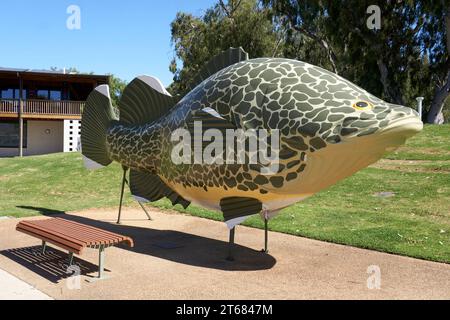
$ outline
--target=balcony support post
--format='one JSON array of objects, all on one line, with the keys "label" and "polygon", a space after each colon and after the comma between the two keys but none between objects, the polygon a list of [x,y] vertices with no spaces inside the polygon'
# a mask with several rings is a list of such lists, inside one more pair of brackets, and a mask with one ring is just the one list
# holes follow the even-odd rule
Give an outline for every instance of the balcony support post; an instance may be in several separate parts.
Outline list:
[{"label": "balcony support post", "polygon": [[19,78],[19,108],[18,112],[19,120],[19,157],[23,157],[23,115],[22,117],[24,103],[23,105],[23,81],[21,76],[19,72],[18,74]]}]

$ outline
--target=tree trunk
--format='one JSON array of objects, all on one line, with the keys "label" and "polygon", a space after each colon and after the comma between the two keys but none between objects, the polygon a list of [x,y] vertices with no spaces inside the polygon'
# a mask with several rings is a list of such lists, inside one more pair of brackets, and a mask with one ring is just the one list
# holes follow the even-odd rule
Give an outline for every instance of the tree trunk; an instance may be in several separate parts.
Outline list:
[{"label": "tree trunk", "polygon": [[441,113],[446,99],[450,94],[450,69],[447,74],[447,78],[445,83],[442,87],[437,89],[432,101],[431,106],[429,112],[427,116],[427,122],[433,124],[441,124],[443,121]]},{"label": "tree trunk", "polygon": [[295,20],[291,20],[291,28],[296,31],[304,34],[317,43],[326,51],[328,59],[331,64],[332,68],[332,71],[337,74],[339,74],[337,66],[337,58],[333,50],[329,44],[325,39],[310,31],[303,27],[299,26],[295,24]]},{"label": "tree trunk", "polygon": [[327,55],[330,63],[331,63],[332,67],[334,73],[339,74],[338,72],[337,63],[337,58],[334,52],[330,47],[328,43],[328,42],[323,39],[320,40],[320,41],[323,48],[327,51]]},{"label": "tree trunk", "polygon": [[383,61],[382,59],[377,59],[377,63],[380,73],[380,82],[381,80],[383,86],[383,90],[385,94],[391,101],[391,102],[397,104],[402,105],[404,104],[403,99],[401,94],[391,82],[388,77],[389,76],[389,72],[386,65]]},{"label": "tree trunk", "polygon": [[[437,88],[434,96],[432,102],[427,118],[427,122],[434,124],[439,124],[443,122],[442,111],[446,98],[450,95],[450,68],[448,68],[444,84],[441,88]],[[446,39],[447,53],[450,54],[450,6],[448,6],[446,12],[444,23],[446,32]],[[449,60],[447,60],[446,66],[450,65],[449,64]]]}]

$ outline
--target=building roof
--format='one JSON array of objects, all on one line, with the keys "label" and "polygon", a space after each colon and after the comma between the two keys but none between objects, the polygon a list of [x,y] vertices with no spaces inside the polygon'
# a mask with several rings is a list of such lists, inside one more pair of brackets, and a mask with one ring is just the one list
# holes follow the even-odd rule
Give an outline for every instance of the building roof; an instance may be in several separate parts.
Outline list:
[{"label": "building roof", "polygon": [[79,78],[90,79],[100,79],[105,81],[109,81],[109,75],[84,74],[80,73],[65,73],[64,71],[58,70],[59,71],[40,69],[32,69],[14,68],[10,68],[0,67],[0,74],[17,74],[35,76],[40,75],[52,77],[65,78],[76,78],[81,79]]}]

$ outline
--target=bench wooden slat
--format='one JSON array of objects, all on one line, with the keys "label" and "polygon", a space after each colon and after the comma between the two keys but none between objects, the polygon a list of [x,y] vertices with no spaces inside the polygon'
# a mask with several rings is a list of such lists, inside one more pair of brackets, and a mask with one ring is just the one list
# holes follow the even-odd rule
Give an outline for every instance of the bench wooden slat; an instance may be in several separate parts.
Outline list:
[{"label": "bench wooden slat", "polygon": [[76,254],[81,254],[83,250],[83,248],[82,248],[79,250],[73,247],[67,246],[61,243],[49,238],[50,237],[43,236],[27,230],[19,228],[16,228],[16,230],[47,242],[50,243],[51,243],[59,247],[67,250]]},{"label": "bench wooden slat", "polygon": [[[118,234],[105,230],[91,226],[88,226],[90,229],[95,230],[99,232],[104,234],[122,238],[124,240],[130,240],[132,243],[132,239],[129,237]],[[73,221],[66,220],[61,218],[55,218],[58,220],[68,221],[69,223],[83,227],[86,227],[86,225]]]},{"label": "bench wooden slat", "polygon": [[20,231],[25,228],[29,232],[34,233],[52,240],[54,242],[60,242],[67,247],[80,247],[106,245],[108,246],[123,242],[132,247],[134,246],[133,240],[129,237],[125,236],[73,221],[60,218],[53,218],[49,219],[39,220],[22,221],[18,223],[16,229]]},{"label": "bench wooden slat", "polygon": [[[64,219],[57,218],[51,220],[51,225],[59,226],[62,228],[66,228],[71,231],[65,231],[69,232],[75,236],[80,236],[83,240],[94,239],[95,243],[91,243],[91,245],[100,244],[112,244],[120,242],[127,242],[129,246],[133,246],[133,242],[131,238],[121,235],[99,229],[94,227],[88,226],[71,221],[64,220]],[[46,220],[42,220],[39,222],[47,225]]]},{"label": "bench wooden slat", "polygon": [[121,235],[101,232],[96,229],[90,228],[86,229],[88,228],[75,224],[68,224],[64,222],[66,221],[57,220],[53,222],[55,225],[62,226],[73,231],[73,233],[86,235],[88,237],[92,237],[98,239],[103,239],[111,241],[122,241],[125,237]]},{"label": "bench wooden slat", "polygon": [[58,235],[63,238],[66,238],[71,241],[77,243],[81,245],[85,245],[85,241],[81,239],[75,237],[71,234],[61,232],[61,230],[54,228],[50,227],[52,226],[44,225],[39,223],[35,223],[31,221],[23,221],[18,224],[19,227],[23,227],[25,226],[34,229],[43,230],[41,231],[47,232],[51,234]]},{"label": "bench wooden slat", "polygon": [[39,222],[34,224],[48,229],[57,231],[66,235],[77,239],[81,239],[82,241],[86,242],[86,245],[107,244],[114,243],[113,240],[115,239],[105,239],[95,234],[91,233],[87,230],[77,230],[60,222],[53,224],[47,224]]},{"label": "bench wooden slat", "polygon": [[77,248],[85,247],[87,242],[83,242],[77,239],[72,238],[69,236],[62,234],[58,232],[46,229],[39,226],[31,226],[27,224],[21,224],[16,227],[16,229],[24,229],[30,232],[33,232],[40,235],[45,236],[55,241],[59,241],[67,246]]},{"label": "bench wooden slat", "polygon": [[64,234],[65,233],[74,237],[78,237],[84,240],[91,239],[95,239],[95,241],[108,240],[112,240],[116,241],[122,239],[119,237],[107,236],[89,228],[84,227],[84,228],[76,225],[65,223],[65,221],[56,220],[48,222],[45,220],[39,221],[35,224],[48,228],[56,230],[64,230]]}]

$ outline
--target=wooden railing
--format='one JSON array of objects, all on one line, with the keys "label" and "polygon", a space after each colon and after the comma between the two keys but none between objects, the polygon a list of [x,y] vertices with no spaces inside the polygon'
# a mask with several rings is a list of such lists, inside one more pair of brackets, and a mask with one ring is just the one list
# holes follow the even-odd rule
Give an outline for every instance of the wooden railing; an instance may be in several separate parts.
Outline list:
[{"label": "wooden railing", "polygon": [[18,113],[19,101],[19,100],[4,99],[0,99],[0,113]]},{"label": "wooden railing", "polygon": [[[22,114],[49,115],[81,115],[84,107],[85,103],[84,101],[61,101],[39,100],[28,99],[23,101],[23,107]],[[5,99],[0,99],[0,113],[19,113],[19,100]]]}]

